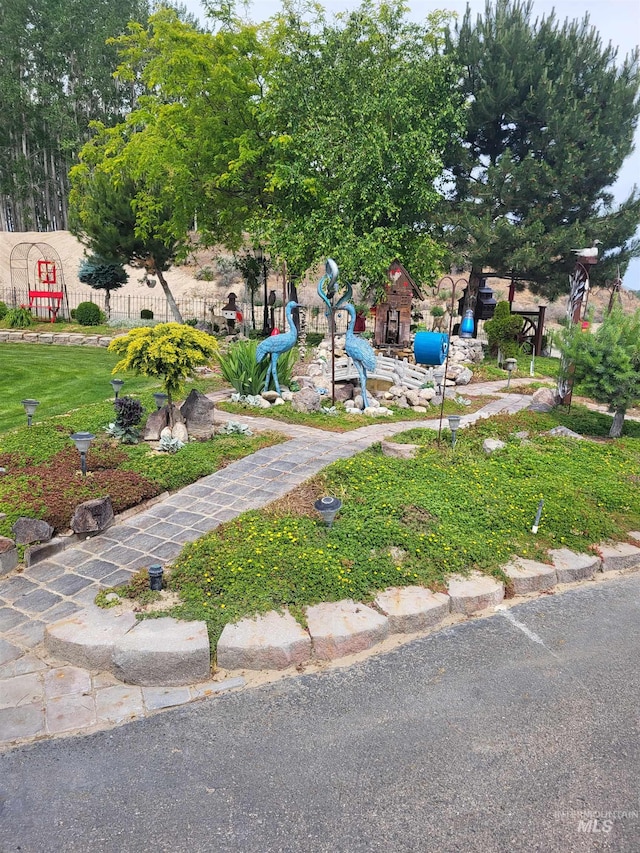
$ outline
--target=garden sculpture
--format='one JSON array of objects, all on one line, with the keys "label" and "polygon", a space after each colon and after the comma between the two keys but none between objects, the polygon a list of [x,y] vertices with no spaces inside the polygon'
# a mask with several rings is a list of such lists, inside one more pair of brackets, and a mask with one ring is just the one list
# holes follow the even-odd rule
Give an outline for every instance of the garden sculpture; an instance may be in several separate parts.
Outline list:
[{"label": "garden sculpture", "polygon": [[363,401],[363,407],[368,408],[368,402],[366,390],[367,371],[374,371],[376,367],[376,358],[375,353],[369,342],[355,335],[354,330],[356,319],[356,313],[354,305],[350,302],[346,302],[342,306],[347,312],[349,316],[345,342],[345,351],[352,360],[358,373]]},{"label": "garden sculpture", "polygon": [[281,394],[277,371],[277,362],[280,355],[292,349],[297,342],[298,332],[292,317],[292,313],[295,308],[300,307],[299,303],[291,300],[286,306],[285,312],[289,331],[285,333],[270,336],[259,343],[256,350],[256,362],[261,362],[266,356],[270,354],[270,364],[268,369],[264,388],[264,392],[268,391],[271,377],[273,377],[276,393]]}]

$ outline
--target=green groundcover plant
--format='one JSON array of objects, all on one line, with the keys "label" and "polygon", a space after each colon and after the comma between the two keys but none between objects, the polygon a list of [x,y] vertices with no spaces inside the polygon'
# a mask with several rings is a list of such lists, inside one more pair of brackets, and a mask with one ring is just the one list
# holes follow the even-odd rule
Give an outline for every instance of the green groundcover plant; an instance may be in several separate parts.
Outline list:
[{"label": "green groundcover plant", "polygon": [[[181,618],[206,620],[214,643],[226,623],[257,612],[288,607],[300,618],[304,605],[346,598],[367,601],[382,587],[418,584],[441,590],[449,573],[477,570],[502,577],[501,568],[514,554],[544,560],[548,548],[565,546],[581,552],[606,539],[620,540],[640,524],[640,498],[636,474],[640,460],[640,425],[634,425],[633,434],[614,443],[597,440],[580,441],[540,435],[560,421],[586,435],[603,436],[611,419],[576,406],[569,415],[522,414],[491,419],[461,432],[453,450],[446,430],[439,450],[432,430],[412,429],[408,438],[423,446],[418,458],[409,461],[387,458],[375,448],[350,459],[337,462],[291,497],[284,509],[247,513],[187,546],[169,571],[169,587],[180,592],[181,603],[167,612]],[[332,529],[327,529],[312,509],[313,499],[324,493],[339,496],[344,504]],[[505,439],[507,448],[488,457],[481,451],[482,440],[489,436]],[[545,502],[538,535],[530,533],[539,499]],[[525,441],[514,434],[523,429],[531,434]]]}]

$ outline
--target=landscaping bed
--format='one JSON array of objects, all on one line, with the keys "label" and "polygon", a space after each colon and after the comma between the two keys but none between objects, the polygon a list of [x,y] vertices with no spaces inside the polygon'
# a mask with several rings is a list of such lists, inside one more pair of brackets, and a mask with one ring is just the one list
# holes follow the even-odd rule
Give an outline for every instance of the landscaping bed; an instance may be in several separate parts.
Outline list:
[{"label": "landscaping bed", "polygon": [[[412,442],[424,445],[416,459],[407,461],[383,457],[377,448],[336,463],[264,511],[246,513],[187,546],[168,570],[168,589],[179,592],[182,602],[162,613],[185,619],[205,619],[214,646],[225,624],[253,614],[288,607],[301,622],[304,605],[347,598],[369,602],[377,591],[393,586],[418,584],[442,591],[449,574],[476,570],[506,579],[500,569],[514,554],[544,561],[548,548],[566,547],[581,552],[605,540],[625,540],[628,531],[640,526],[640,500],[636,472],[640,461],[640,425],[628,424],[628,436],[615,442],[604,439],[611,422],[608,417],[578,407],[569,413],[543,415],[525,412],[512,416],[497,416],[460,432],[455,449],[444,442],[438,449],[433,431],[415,429],[408,434]],[[330,493],[344,502],[333,528],[327,529],[313,509],[314,500]],[[570,439],[541,435],[560,423],[598,441]],[[507,447],[489,456],[481,450],[485,437],[502,438]],[[540,499],[545,501],[538,534],[530,532]]]}]

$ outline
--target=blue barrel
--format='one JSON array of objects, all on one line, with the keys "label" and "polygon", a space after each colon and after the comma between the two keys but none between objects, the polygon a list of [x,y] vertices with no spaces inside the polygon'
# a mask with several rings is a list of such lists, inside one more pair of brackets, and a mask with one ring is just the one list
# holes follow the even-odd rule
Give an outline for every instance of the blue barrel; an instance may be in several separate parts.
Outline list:
[{"label": "blue barrel", "polygon": [[442,365],[445,361],[447,354],[449,343],[448,335],[444,333],[430,332],[417,332],[414,341],[414,354],[416,363],[427,365]]}]

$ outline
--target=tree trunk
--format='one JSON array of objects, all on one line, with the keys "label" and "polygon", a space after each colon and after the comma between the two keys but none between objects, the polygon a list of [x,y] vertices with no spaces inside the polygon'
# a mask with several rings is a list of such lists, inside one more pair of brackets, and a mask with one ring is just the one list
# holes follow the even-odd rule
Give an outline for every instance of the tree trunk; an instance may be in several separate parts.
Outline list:
[{"label": "tree trunk", "polygon": [[110,319],[110,289],[105,287],[105,312],[107,319]]},{"label": "tree trunk", "polygon": [[614,438],[618,438],[622,436],[623,425],[626,409],[616,409],[614,415],[613,420],[609,434],[609,437]]},{"label": "tree trunk", "polygon": [[181,324],[184,322],[182,316],[169,287],[169,286],[161,271],[156,268],[155,271],[161,285],[175,321],[176,322]]}]

